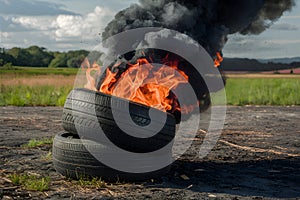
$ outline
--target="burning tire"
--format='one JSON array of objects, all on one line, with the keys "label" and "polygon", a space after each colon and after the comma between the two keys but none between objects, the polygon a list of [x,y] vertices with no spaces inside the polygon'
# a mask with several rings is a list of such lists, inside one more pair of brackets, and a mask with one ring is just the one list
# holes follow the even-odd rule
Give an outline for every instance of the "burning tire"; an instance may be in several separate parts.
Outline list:
[{"label": "burning tire", "polygon": [[[94,156],[95,155],[99,156],[103,155],[107,156],[111,154],[111,150],[108,146],[101,144],[88,140],[82,140],[76,135],[69,133],[63,133],[55,136],[53,143],[53,158],[54,168],[60,173],[65,176],[70,178],[77,179],[84,177],[100,177],[105,180],[112,181],[122,180],[133,181],[138,181],[156,178],[158,178],[164,175],[170,171],[170,165],[164,168],[153,172],[143,173],[127,173],[118,171],[107,166],[98,161]],[[128,162],[134,162],[142,168],[143,168],[152,164],[145,160],[128,160]],[[161,159],[171,159],[172,155],[171,150],[163,155],[156,155]],[[87,149],[93,149],[93,155],[90,153]],[[113,155],[111,159],[115,159]]]},{"label": "burning tire", "polygon": [[[144,98],[149,93],[156,90],[159,94],[165,94],[159,97],[163,97],[164,101],[158,100],[164,105],[168,104],[169,108],[165,107],[165,111],[175,116],[176,122],[178,124],[186,119],[192,113],[205,112],[211,105],[211,101],[210,92],[216,92],[224,88],[224,84],[210,84],[210,89],[209,89],[206,81],[219,83],[221,76],[216,76],[211,72],[206,69],[202,69],[204,74],[200,74],[197,68],[201,68],[201,66],[196,67],[184,58],[174,53],[160,49],[147,48],[129,52],[121,56],[108,66],[103,74],[92,81],[90,80],[86,88],[99,91],[108,94],[112,94],[116,89],[119,97],[128,98],[128,90],[132,92],[129,95],[134,101],[142,99],[139,95],[142,93]],[[196,99],[191,98],[191,92],[185,88],[187,84],[191,86],[196,95]],[[165,86],[169,87],[168,95],[162,92]],[[132,84],[140,84],[139,88],[132,87]],[[151,101],[148,101],[146,105],[151,105],[153,99],[151,96]],[[225,85],[225,79],[223,76],[222,81]],[[87,77],[92,77],[89,71]],[[218,59],[222,56],[218,52]],[[148,84],[147,80],[155,85]],[[155,86],[156,82],[160,87],[155,87]],[[127,75],[132,73],[136,76]],[[178,97],[182,98],[180,103]],[[121,86],[116,86],[122,82]],[[138,81],[143,80],[142,84]],[[203,77],[206,73],[206,79]],[[136,89],[132,91],[131,87]],[[147,90],[149,86],[151,90]],[[198,100],[197,104],[194,100]],[[97,83],[94,85],[90,83]],[[139,102],[143,104],[145,102]],[[97,70],[97,68],[92,69]],[[173,71],[168,69],[173,69]],[[152,80],[154,76],[154,81]],[[136,99],[132,97],[137,97]]]},{"label": "burning tire", "polygon": [[[111,106],[111,96],[98,92],[91,91],[86,89],[74,89],[69,95],[66,101],[63,113],[62,122],[63,128],[67,131],[74,134],[79,134],[81,138],[93,139],[97,136],[101,137],[99,133],[102,130],[108,139],[117,146],[123,149],[131,152],[142,153],[152,152],[162,148],[171,142],[175,135],[176,121],[172,114],[167,114],[157,110],[157,112],[161,112],[161,114],[167,115],[166,122],[162,125],[163,122],[150,119],[149,112],[150,107],[135,103],[129,101],[129,110],[130,116],[141,132],[145,130],[146,126],[151,123],[157,123],[157,126],[162,126],[163,128],[155,135],[151,137],[139,138],[128,134],[121,130],[114,119]],[[120,98],[116,98],[115,106],[119,115],[126,114],[121,110],[117,110],[126,103],[128,104],[128,101]],[[78,133],[85,133],[83,135]]]}]

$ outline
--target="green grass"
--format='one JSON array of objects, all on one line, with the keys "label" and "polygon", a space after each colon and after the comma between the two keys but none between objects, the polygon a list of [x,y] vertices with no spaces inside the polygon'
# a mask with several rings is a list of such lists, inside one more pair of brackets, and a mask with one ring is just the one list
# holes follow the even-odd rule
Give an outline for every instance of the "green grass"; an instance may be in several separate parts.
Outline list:
[{"label": "green grass", "polygon": [[0,66],[0,75],[7,75],[24,76],[43,75],[66,75],[64,76],[76,75],[78,71],[78,69],[74,68],[50,68],[32,67],[13,67],[12,69],[8,69],[4,68],[2,70]]},{"label": "green grass", "polygon": [[47,161],[52,159],[53,158],[52,153],[50,150],[47,154],[42,156],[41,159],[46,160],[47,160]]},{"label": "green grass", "polygon": [[228,79],[226,87],[227,103],[229,105],[240,105],[238,106],[248,105],[300,105],[300,79],[290,79],[286,78],[276,79],[265,79],[261,78],[255,79],[240,79]]},{"label": "green grass", "polygon": [[91,187],[102,188],[106,186],[106,183],[102,180],[100,180],[102,179],[97,177],[91,178],[85,178],[83,177],[79,179],[77,183],[79,185],[82,187]]},{"label": "green grass", "polygon": [[7,105],[15,106],[63,106],[66,99],[69,93],[72,89],[71,85],[66,87],[44,86],[8,86],[0,85],[0,106],[9,106]]},{"label": "green grass", "polygon": [[[69,80],[71,82],[64,82],[58,78],[53,77],[53,75],[76,75],[78,70],[79,69],[61,68],[42,68],[14,67],[14,69],[4,69],[0,70],[0,106],[63,106],[66,99],[74,84]],[[233,105],[300,105],[300,79],[278,78],[228,78],[226,87],[227,105]],[[54,80],[48,85],[38,85],[30,86],[29,82],[39,75],[48,75]],[[28,85],[14,84],[16,85],[1,85],[1,76],[4,77],[7,83],[11,76],[17,79],[17,80],[22,79],[23,76],[28,77],[27,81]]]},{"label": "green grass", "polygon": [[31,148],[42,146],[47,145],[52,145],[53,143],[53,138],[47,139],[49,138],[45,138],[43,139],[32,139],[26,144],[22,145],[22,147]]},{"label": "green grass", "polygon": [[51,177],[39,177],[34,175],[18,174],[14,173],[16,174],[9,175],[11,176],[9,177],[13,184],[17,186],[23,186],[25,189],[33,191],[45,191],[49,190],[50,178]]}]

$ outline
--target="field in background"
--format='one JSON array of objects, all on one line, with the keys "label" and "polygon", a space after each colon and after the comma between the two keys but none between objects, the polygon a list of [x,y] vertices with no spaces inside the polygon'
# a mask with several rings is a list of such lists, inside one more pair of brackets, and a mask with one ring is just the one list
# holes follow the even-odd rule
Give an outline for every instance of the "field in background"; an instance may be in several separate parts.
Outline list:
[{"label": "field in background", "polygon": [[229,78],[265,78],[267,79],[290,78],[300,79],[300,74],[272,74],[256,73],[229,73],[231,74],[226,74],[226,77]]},{"label": "field in background", "polygon": [[298,79],[286,78],[272,78],[228,78],[226,87],[227,103],[229,105],[300,105],[300,76]]},{"label": "field in background", "polygon": [[40,85],[34,86],[20,85],[16,85],[8,86],[0,85],[0,106],[6,106],[10,105],[11,106],[63,106],[68,94],[71,90],[73,86],[60,86]]},{"label": "field in background", "polygon": [[47,68],[29,67],[13,67],[10,69],[1,69],[0,67],[0,78],[5,77],[3,76],[11,75],[15,77],[33,76],[40,75],[63,75],[65,76],[76,75],[78,71],[78,69],[72,68]]},{"label": "field in background", "polygon": [[15,69],[4,70],[0,70],[0,106],[5,106],[9,105],[18,106],[63,106],[66,98],[69,93],[73,87],[73,85],[78,69],[70,69],[66,68],[60,69],[38,68],[13,68]]},{"label": "field in background", "polygon": [[[13,70],[0,70],[0,106],[5,106],[9,105],[18,106],[63,106],[65,99],[72,89],[78,69],[60,69],[38,68],[17,68]],[[226,87],[227,101],[228,105],[300,105],[300,76],[298,75],[249,74],[237,75],[230,75],[229,73]]]},{"label": "field in background", "polygon": [[0,80],[0,84],[2,87],[6,87],[10,86],[14,87],[23,86],[37,87],[42,86],[52,86],[58,88],[66,86],[72,86],[74,82],[76,76],[74,75],[67,76],[61,75],[44,75],[24,76],[19,76],[11,75],[7,74],[9,75],[3,76],[0,75],[1,79]]}]

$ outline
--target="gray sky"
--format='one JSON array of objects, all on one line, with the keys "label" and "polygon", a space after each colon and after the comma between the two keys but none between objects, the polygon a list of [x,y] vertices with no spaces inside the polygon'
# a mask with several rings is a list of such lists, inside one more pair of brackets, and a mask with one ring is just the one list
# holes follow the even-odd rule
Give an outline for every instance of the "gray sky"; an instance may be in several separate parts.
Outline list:
[{"label": "gray sky", "polygon": [[[99,34],[118,11],[129,6],[132,3],[138,2],[135,0],[89,0],[85,1],[79,0],[51,0],[0,0],[0,47],[10,48],[15,46],[22,47],[27,47],[31,45],[36,45],[45,47],[50,50],[92,49],[100,40]],[[258,36],[243,36],[238,34],[229,36],[229,41],[224,49],[224,56],[231,57],[264,58],[293,57],[300,56],[300,7],[298,3],[293,11],[287,13],[269,29]]]}]

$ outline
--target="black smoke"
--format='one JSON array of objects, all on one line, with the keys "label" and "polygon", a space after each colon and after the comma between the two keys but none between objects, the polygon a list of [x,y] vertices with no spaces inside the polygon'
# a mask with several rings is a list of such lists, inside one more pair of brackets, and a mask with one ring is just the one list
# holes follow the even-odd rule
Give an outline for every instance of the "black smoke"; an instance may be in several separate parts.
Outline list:
[{"label": "black smoke", "polygon": [[102,35],[104,39],[126,30],[144,27],[162,27],[172,29],[184,33],[188,35],[200,43],[212,56],[221,51],[227,41],[227,36],[234,33],[249,34],[258,34],[262,32],[272,25],[275,21],[279,19],[285,11],[289,11],[295,4],[295,0],[206,0],[140,0],[138,4],[133,4],[128,8],[119,12],[115,17],[115,19],[109,23]]},{"label": "black smoke", "polygon": [[[283,15],[284,12],[290,10],[295,4],[295,0],[195,0],[139,0],[139,4],[134,4],[118,13],[113,21],[108,24],[102,36],[104,40],[116,34],[132,29],[146,27],[160,27],[174,30],[186,34],[195,40],[204,47],[213,58],[217,52],[221,52],[228,39],[228,35],[237,33],[244,34],[258,34],[264,31]],[[214,91],[209,91],[205,81],[202,76],[198,74],[194,67],[188,62],[177,55],[155,49],[143,49],[136,51],[130,52],[124,55],[125,61],[115,69],[116,64],[119,61],[115,61],[107,68],[111,71],[115,70],[119,76],[128,69],[127,61],[132,63],[136,63],[137,58],[142,57],[143,55],[147,56],[148,60],[156,59],[154,63],[158,63],[168,55],[168,60],[180,61],[177,67],[189,77],[189,82],[197,95],[200,111],[204,111],[211,105],[210,93],[223,89],[218,87],[214,88]],[[175,93],[188,99],[190,94],[185,94],[185,91],[177,87]],[[182,119],[182,115],[176,111],[170,111],[176,118],[178,123]],[[99,88],[103,82],[106,73],[99,79],[97,87]],[[119,43],[107,45],[113,51],[117,48]],[[150,37],[151,42],[160,42]],[[187,101],[187,106],[196,104]],[[173,99],[171,92],[170,99]],[[159,34],[165,34],[163,31]],[[121,43],[127,41],[119,41]]]}]

